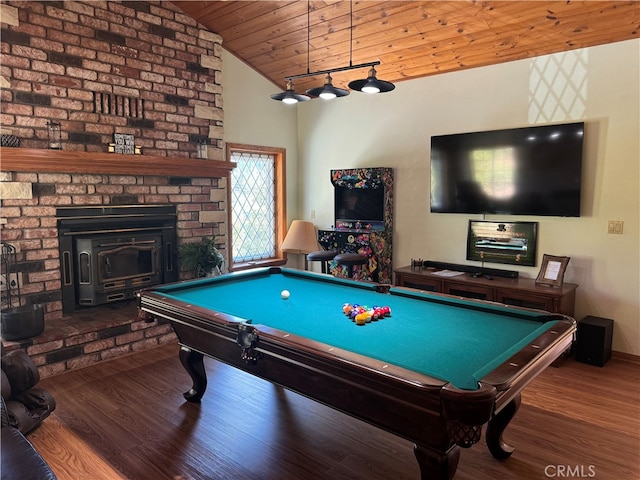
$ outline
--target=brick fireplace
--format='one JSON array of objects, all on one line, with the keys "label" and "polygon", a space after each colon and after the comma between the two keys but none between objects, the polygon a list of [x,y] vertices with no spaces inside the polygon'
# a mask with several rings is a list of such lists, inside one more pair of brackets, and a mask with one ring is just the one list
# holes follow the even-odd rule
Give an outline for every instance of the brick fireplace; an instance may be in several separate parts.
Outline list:
[{"label": "brick fireplace", "polygon": [[[147,323],[137,320],[134,304],[125,311],[126,303],[108,308],[86,306],[75,308],[71,314],[63,311],[64,264],[61,260],[58,227],[61,210],[80,208],[104,208],[170,206],[175,213],[176,236],[179,242],[189,238],[216,235],[219,249],[226,255],[227,222],[227,182],[233,164],[208,160],[193,160],[195,167],[185,160],[177,164],[167,157],[139,157],[139,161],[148,161],[148,175],[124,175],[121,170],[132,168],[127,155],[91,154],[91,158],[107,157],[112,164],[95,163],[93,167],[84,161],[85,153],[81,154],[82,161],[69,160],[68,153],[15,148],[2,151],[2,200],[2,241],[14,245],[18,251],[14,277],[21,285],[22,304],[43,304],[45,308],[45,333],[38,337],[4,345],[10,348],[24,348],[35,360],[44,376],[156,345],[176,339],[168,324]],[[46,170],[75,170],[80,162],[88,173],[59,173]],[[113,174],[91,172],[107,167]],[[166,176],[177,171],[187,176]],[[184,271],[180,278],[189,278]],[[98,317],[107,315],[101,323]],[[33,156],[44,158],[34,161]]]},{"label": "brick fireplace", "polygon": [[[171,3],[155,1],[64,2],[60,1],[5,1],[2,5],[1,35],[3,62],[0,79],[2,134],[19,139],[22,148],[2,148],[0,233],[3,241],[17,247],[16,271],[10,274],[21,286],[22,304],[42,304],[45,308],[45,333],[40,337],[4,346],[27,349],[45,376],[176,339],[168,325],[141,322],[124,306],[75,308],[71,315],[63,307],[64,260],[58,235],[59,211],[70,208],[171,206],[175,213],[175,234],[178,242],[215,234],[219,249],[226,255],[227,233],[227,183],[233,165],[223,160],[223,128],[221,38],[205,29]],[[116,133],[133,136],[143,155],[107,153]],[[60,123],[62,150],[48,150],[48,122]],[[206,144],[206,158],[199,158],[198,145]],[[136,104],[136,109],[117,107],[121,105]]]}]

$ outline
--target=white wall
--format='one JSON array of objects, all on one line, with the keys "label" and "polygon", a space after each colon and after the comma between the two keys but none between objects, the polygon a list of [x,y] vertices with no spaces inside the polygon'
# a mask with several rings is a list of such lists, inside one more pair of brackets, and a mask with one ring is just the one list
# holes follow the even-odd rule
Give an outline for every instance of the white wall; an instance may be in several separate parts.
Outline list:
[{"label": "white wall", "polygon": [[223,48],[223,90],[224,112],[224,139],[226,143],[236,143],[260,146],[286,148],[287,214],[289,221],[299,218],[297,191],[302,187],[299,183],[298,164],[297,108],[283,108],[282,104],[272,100],[269,96],[280,91],[277,86],[266,80]]},{"label": "white wall", "polygon": [[[287,226],[292,220],[300,218],[298,191],[302,190],[301,177],[298,172],[298,163],[297,108],[287,108],[282,104],[269,98],[271,94],[278,93],[280,89],[223,49],[223,90],[224,112],[224,139],[226,143],[232,143],[285,148],[286,154]],[[303,264],[304,256],[289,254],[287,266],[300,268]]]},{"label": "white wall", "polygon": [[[614,350],[640,356],[640,140],[640,40],[634,40],[572,52],[567,58],[580,57],[584,63],[569,68],[578,102],[535,116],[537,75],[554,75],[559,65],[567,59],[558,55],[462,71],[398,83],[394,92],[375,96],[353,92],[347,97],[328,102],[317,99],[297,105],[298,119],[291,120],[292,110],[267,98],[274,90],[268,81],[262,98],[252,97],[264,115],[250,131],[244,121],[240,121],[225,135],[229,141],[239,141],[229,135],[250,137],[246,143],[257,143],[262,125],[282,122],[282,128],[296,129],[291,123],[297,122],[298,160],[297,218],[310,219],[314,210],[318,227],[330,227],[333,221],[333,188],[329,180],[329,169],[382,166],[394,168],[395,177],[394,268],[409,265],[411,257],[464,264],[467,221],[483,216],[438,214],[429,214],[429,142],[432,135],[525,126],[534,123],[559,123],[578,120],[586,121],[583,179],[582,218],[485,216],[490,220],[518,220],[539,222],[538,266],[517,268],[523,277],[536,277],[543,253],[572,257],[564,281],[579,283],[575,315],[578,320],[589,314],[615,319]],[[624,220],[624,235],[607,235],[607,220]],[[225,81],[225,128],[230,127],[227,116],[236,104],[227,101],[228,86]],[[561,93],[559,103],[571,97],[572,93]],[[235,73],[225,65],[225,79]],[[271,102],[276,106],[262,109],[262,102]],[[556,77],[552,88],[561,88]]]}]

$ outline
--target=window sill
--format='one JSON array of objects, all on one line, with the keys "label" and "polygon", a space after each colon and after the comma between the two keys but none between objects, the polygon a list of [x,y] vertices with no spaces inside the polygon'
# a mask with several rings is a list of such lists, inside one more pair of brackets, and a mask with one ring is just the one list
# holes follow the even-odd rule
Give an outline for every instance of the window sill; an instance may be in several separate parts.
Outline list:
[{"label": "window sill", "polygon": [[230,273],[231,272],[241,271],[256,268],[278,266],[282,266],[286,264],[288,260],[281,258],[273,258],[257,261],[246,262],[240,263],[234,263],[229,269]]}]

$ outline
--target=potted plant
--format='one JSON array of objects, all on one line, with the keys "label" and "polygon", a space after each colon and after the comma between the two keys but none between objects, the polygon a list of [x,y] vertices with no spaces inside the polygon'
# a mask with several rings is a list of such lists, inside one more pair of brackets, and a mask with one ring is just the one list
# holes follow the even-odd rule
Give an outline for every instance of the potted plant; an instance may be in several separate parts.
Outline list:
[{"label": "potted plant", "polygon": [[215,246],[215,237],[208,238],[204,236],[201,241],[191,242],[180,244],[178,251],[179,262],[182,269],[193,271],[196,277],[205,277],[220,274],[220,269],[225,259]]}]

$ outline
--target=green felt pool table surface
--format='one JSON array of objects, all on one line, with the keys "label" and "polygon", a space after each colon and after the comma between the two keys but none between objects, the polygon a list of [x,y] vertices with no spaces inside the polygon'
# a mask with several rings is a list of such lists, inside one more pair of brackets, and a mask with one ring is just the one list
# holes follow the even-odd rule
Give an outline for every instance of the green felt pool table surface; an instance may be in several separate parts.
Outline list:
[{"label": "green felt pool table surface", "polygon": [[[278,269],[278,275],[268,268],[255,271],[174,284],[155,288],[155,292],[177,301],[250,320],[257,330],[263,325],[355,353],[448,382],[459,388],[472,390],[478,388],[478,382],[495,368],[557,323],[556,317],[546,312],[528,310],[500,305],[391,288],[389,293],[378,293],[375,285],[296,270]],[[372,306],[389,306],[392,316],[358,326],[344,314],[342,308],[345,303]],[[283,290],[291,292],[288,300],[280,297]]]}]

